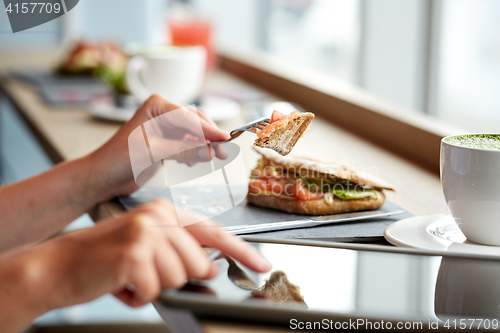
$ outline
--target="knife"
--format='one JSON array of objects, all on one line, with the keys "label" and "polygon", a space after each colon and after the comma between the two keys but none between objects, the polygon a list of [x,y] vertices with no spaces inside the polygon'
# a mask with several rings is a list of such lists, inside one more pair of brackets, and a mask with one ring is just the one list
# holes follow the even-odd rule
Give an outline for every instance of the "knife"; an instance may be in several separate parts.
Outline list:
[{"label": "knife", "polygon": [[348,213],[313,217],[299,220],[291,221],[275,222],[249,225],[229,226],[223,228],[229,233],[238,235],[271,231],[313,227],[317,226],[341,223],[359,221],[369,219],[385,217],[404,213],[405,211],[401,210],[388,212],[380,210],[370,211]]}]

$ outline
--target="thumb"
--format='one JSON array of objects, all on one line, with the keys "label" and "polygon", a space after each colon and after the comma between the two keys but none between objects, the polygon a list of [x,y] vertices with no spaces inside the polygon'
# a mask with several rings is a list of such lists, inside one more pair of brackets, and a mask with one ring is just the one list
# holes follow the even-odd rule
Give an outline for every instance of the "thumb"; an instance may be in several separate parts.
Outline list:
[{"label": "thumb", "polygon": [[175,156],[172,156],[171,159],[175,159],[179,162],[185,163],[189,165],[192,165],[199,162],[207,162],[213,159],[215,155],[215,150],[207,144],[205,145],[192,147],[193,144],[185,141],[181,147],[181,151]]},{"label": "thumb", "polygon": [[159,161],[162,159],[175,160],[182,163],[189,164],[194,164],[200,162],[206,162],[211,160],[215,155],[214,149],[207,144],[189,140],[177,140],[157,138],[150,141],[150,147],[155,161]]}]

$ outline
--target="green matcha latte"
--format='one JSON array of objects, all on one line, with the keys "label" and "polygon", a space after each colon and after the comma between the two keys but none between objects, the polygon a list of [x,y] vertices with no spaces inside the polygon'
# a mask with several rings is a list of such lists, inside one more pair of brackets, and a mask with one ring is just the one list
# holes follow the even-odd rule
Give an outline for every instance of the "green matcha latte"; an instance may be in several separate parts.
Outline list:
[{"label": "green matcha latte", "polygon": [[496,150],[500,150],[500,134],[468,134],[464,135],[460,135],[448,137],[445,139],[443,141],[449,144],[462,147],[470,148],[483,149]]}]

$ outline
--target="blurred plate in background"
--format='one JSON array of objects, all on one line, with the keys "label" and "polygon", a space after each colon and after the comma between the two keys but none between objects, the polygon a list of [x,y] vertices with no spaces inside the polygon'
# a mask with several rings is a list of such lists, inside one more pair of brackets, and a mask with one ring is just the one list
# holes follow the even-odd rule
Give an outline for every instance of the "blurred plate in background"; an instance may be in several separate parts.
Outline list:
[{"label": "blurred plate in background", "polygon": [[107,120],[119,122],[126,122],[132,118],[135,113],[136,109],[121,108],[111,104],[105,103],[92,103],[88,110],[90,115],[97,118]]},{"label": "blurred plate in background", "polygon": [[241,109],[240,104],[231,99],[223,97],[208,95],[206,95],[201,98],[199,108],[204,111],[213,120],[217,122],[227,120],[235,117],[239,114]]}]

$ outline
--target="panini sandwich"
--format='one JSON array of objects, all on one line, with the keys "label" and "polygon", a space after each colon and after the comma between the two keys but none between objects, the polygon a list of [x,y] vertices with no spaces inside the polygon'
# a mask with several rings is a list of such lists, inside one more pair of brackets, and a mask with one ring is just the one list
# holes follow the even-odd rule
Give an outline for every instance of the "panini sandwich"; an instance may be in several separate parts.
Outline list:
[{"label": "panini sandwich", "polygon": [[294,156],[279,157],[273,152],[262,149],[256,148],[261,157],[256,168],[252,171],[247,199],[251,204],[298,214],[315,215],[328,215],[332,214],[376,209],[382,206],[385,201],[383,190],[394,191],[394,187],[387,182],[366,172],[361,172],[347,166],[323,162],[307,158]]}]

